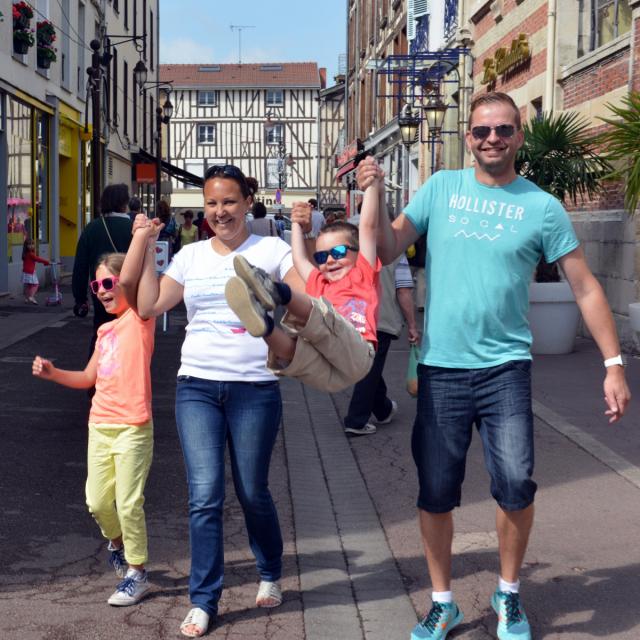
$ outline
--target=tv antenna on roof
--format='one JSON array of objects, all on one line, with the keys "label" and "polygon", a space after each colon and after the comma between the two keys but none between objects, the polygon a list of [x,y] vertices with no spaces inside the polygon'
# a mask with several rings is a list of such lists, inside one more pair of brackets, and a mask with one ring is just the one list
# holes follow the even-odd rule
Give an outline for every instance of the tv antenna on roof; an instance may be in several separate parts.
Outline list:
[{"label": "tv antenna on roof", "polygon": [[237,29],[238,33],[239,58],[238,63],[241,64],[241,34],[243,29],[255,28],[255,25],[230,25],[230,29],[233,31]]}]

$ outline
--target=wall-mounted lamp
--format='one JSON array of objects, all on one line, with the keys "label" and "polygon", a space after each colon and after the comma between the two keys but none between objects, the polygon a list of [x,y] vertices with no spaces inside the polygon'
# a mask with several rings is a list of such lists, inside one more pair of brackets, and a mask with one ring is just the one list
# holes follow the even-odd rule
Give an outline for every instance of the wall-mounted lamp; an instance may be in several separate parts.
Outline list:
[{"label": "wall-mounted lamp", "polygon": [[403,144],[407,147],[411,146],[415,142],[420,124],[420,118],[418,114],[413,112],[410,105],[406,104],[398,118],[398,123]]}]

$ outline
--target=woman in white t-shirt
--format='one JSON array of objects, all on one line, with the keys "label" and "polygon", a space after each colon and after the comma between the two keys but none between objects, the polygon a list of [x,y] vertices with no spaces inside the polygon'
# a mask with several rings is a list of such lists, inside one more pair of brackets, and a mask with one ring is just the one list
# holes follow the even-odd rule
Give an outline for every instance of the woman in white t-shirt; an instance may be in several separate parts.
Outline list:
[{"label": "woman in white t-shirt", "polygon": [[223,545],[222,522],[224,495],[224,457],[227,440],[235,489],[244,513],[251,547],[256,559],[260,582],[256,604],[263,607],[277,606],[283,601],[279,585],[282,562],[282,541],[277,513],[268,488],[269,463],[281,419],[281,398],[277,378],[266,368],[267,348],[263,340],[252,337],[227,305],[224,290],[227,280],[234,275],[233,258],[237,254],[300,291],[305,287],[293,266],[290,247],[277,237],[260,237],[250,234],[245,223],[245,213],[252,204],[252,192],[243,173],[233,165],[209,167],[204,178],[205,217],[216,235],[208,241],[187,245],[177,254],[159,281],[155,273],[154,246],[158,231],[158,222],[141,217],[135,219],[133,240],[122,270],[120,284],[131,297],[137,289],[137,307],[146,316],[158,316],[184,300],[188,319],[176,390],[176,419],[187,472],[189,495],[191,558],[190,593],[192,608],[180,627],[182,634],[191,637],[203,636],[216,614],[223,583]]}]

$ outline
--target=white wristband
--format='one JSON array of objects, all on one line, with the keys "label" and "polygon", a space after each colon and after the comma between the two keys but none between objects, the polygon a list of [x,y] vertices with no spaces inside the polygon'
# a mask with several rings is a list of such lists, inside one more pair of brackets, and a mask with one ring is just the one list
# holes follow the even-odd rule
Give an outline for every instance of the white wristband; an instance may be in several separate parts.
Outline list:
[{"label": "white wristband", "polygon": [[621,355],[617,355],[617,356],[604,360],[604,365],[606,368],[617,365],[622,366],[624,366],[624,362]]}]

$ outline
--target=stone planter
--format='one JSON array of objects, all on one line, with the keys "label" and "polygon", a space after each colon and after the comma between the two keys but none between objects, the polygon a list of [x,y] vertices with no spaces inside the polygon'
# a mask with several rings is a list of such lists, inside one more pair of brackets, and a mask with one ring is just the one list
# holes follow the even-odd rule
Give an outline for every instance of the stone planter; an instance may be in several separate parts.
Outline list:
[{"label": "stone planter", "polygon": [[630,326],[633,331],[640,333],[640,303],[630,303],[629,306],[629,310]]},{"label": "stone planter", "polygon": [[531,350],[532,354],[565,354],[573,351],[580,317],[580,312],[568,282],[563,281],[556,283],[531,283],[529,289],[529,322],[533,340]]}]

